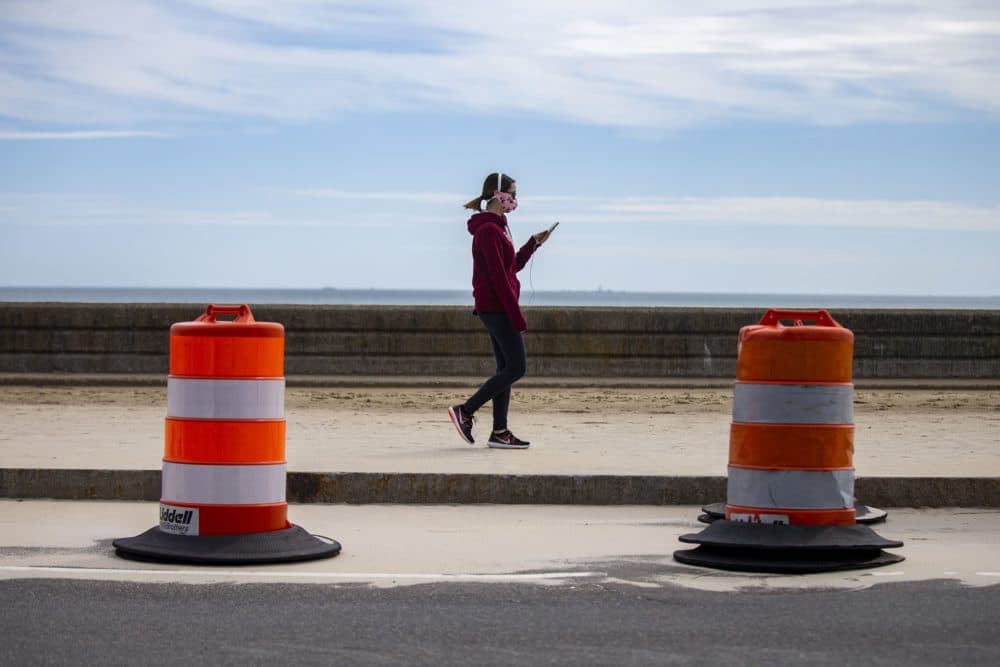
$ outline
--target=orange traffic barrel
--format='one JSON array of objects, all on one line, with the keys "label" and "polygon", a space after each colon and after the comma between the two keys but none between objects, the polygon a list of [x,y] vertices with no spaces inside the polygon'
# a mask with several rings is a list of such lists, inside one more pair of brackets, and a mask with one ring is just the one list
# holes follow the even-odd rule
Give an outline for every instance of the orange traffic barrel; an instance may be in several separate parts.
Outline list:
[{"label": "orange traffic barrel", "polygon": [[[855,523],[853,454],[854,444],[852,364],[854,336],[851,331],[839,325],[826,311],[791,311],[769,310],[759,324],[741,328],[738,339],[737,376],[734,388],[725,515],[729,520],[797,525],[851,525]],[[780,320],[789,319],[793,325],[784,327]],[[803,321],[814,320],[815,325],[803,325]]]},{"label": "orange traffic barrel", "polygon": [[[191,322],[175,323],[170,330],[170,371],[167,381],[167,411],[158,527],[138,537],[114,542],[120,555],[150,557],[150,550],[165,559],[198,562],[270,562],[334,556],[341,548],[335,541],[319,540],[287,520],[284,397],[284,327],[279,323],[255,321],[248,305],[230,306],[209,305],[203,314]],[[234,541],[233,536],[248,538]]]},{"label": "orange traffic barrel", "polygon": [[[288,527],[285,493],[286,474],[283,364],[284,354],[284,329],[281,324],[255,321],[248,306],[230,307],[210,306],[195,321],[174,324],[170,330],[170,372],[167,385],[167,412],[161,489],[161,530],[190,535],[234,534],[280,530]],[[219,320],[219,315],[236,315],[233,321]]]},{"label": "orange traffic barrel", "polygon": [[697,548],[673,553],[679,562],[723,569],[769,572],[813,572],[884,565],[901,561],[903,557],[881,551],[903,543],[883,538],[866,526],[857,523],[854,495],[853,352],[854,335],[823,310],[800,311],[769,309],[758,324],[743,327],[737,335],[737,369],[730,430],[727,493],[723,519],[713,520],[702,533],[682,535],[680,541],[702,545]]}]

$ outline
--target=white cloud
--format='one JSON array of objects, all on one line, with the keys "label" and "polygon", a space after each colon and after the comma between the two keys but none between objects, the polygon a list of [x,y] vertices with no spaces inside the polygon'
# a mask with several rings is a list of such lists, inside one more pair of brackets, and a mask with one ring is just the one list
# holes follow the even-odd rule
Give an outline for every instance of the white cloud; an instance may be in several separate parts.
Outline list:
[{"label": "white cloud", "polygon": [[422,192],[398,192],[350,191],[328,188],[314,188],[312,189],[300,189],[289,191],[292,195],[312,198],[383,202],[401,202],[454,204],[469,199],[465,195],[454,193]]},{"label": "white cloud", "polygon": [[[918,200],[841,200],[799,197],[618,197],[555,195],[521,196],[521,208],[514,215],[517,222],[548,225],[555,220],[590,225],[625,224],[661,225],[680,224],[776,226],[1000,232],[1000,205]],[[293,195],[377,204],[371,211],[383,210],[383,205],[397,203],[447,206],[450,211],[466,198],[455,193],[395,192],[355,192],[333,189],[292,190]],[[436,218],[427,215],[425,222],[432,223]],[[412,216],[410,220],[422,220],[421,216]]]},{"label": "white cloud", "polygon": [[725,223],[729,224],[927,230],[960,230],[1000,232],[1000,205],[978,205],[949,202],[927,201],[859,200],[836,200],[790,197],[763,198],[636,198],[608,202],[598,208],[622,219],[699,223]]},{"label": "white cloud", "polygon": [[674,127],[731,117],[826,123],[927,118],[956,106],[992,116],[1000,110],[1000,7],[994,1],[896,1],[711,0],[699,3],[669,3],[640,0],[557,2],[526,1],[442,3],[408,0],[375,3],[304,0],[207,0],[202,2],[7,0],[1,13],[0,114],[27,127],[183,124],[212,121],[218,114],[281,121],[306,121],[371,110],[441,110],[492,113],[500,99],[504,108],[563,120],[628,127]]},{"label": "white cloud", "polygon": [[[600,261],[604,258],[613,257],[625,258],[629,262],[639,262],[649,265],[665,262],[691,264],[732,262],[741,264],[746,262],[750,254],[745,248],[716,245],[685,244],[680,246],[673,246],[645,243],[603,243],[599,245],[575,243],[560,245],[560,253],[564,258]],[[878,261],[874,254],[863,254],[864,251],[839,252],[796,246],[754,248],[752,255],[753,261],[763,263],[806,265],[869,265]]]},{"label": "white cloud", "polygon": [[[525,224],[546,227],[555,220],[576,225],[591,237],[610,226],[648,229],[657,226],[809,227],[813,228],[1000,232],[1000,205],[934,201],[845,200],[787,197],[757,197],[678,198],[662,197],[581,197],[544,195],[522,197],[520,209],[512,215],[512,225],[523,232]],[[132,203],[118,197],[86,194],[0,193],[0,225],[210,225],[280,227],[346,227],[358,229],[423,228],[453,225],[468,212],[460,209],[466,198],[457,193],[352,191],[320,188],[288,191],[293,201],[278,201],[267,208],[232,210],[169,209]],[[294,199],[316,199],[316,209],[303,210]],[[326,199],[340,202],[333,208],[323,203]]]},{"label": "white cloud", "polygon": [[84,140],[150,137],[163,137],[167,135],[159,132],[124,130],[117,131],[111,130],[89,131],[8,131],[0,130],[0,141],[66,140]]}]

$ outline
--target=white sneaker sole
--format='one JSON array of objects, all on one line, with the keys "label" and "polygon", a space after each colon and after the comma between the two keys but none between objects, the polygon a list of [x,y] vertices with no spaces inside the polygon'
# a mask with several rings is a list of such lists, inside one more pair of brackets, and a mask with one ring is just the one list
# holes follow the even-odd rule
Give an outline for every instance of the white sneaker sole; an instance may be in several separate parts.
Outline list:
[{"label": "white sneaker sole", "polygon": [[448,413],[451,420],[462,440],[471,445],[475,445],[474,440],[467,437],[461,428],[458,416],[452,407],[448,407]]},{"label": "white sneaker sole", "polygon": [[488,442],[487,444],[489,448],[504,449],[528,449],[530,445],[519,445],[500,443],[492,442]]}]

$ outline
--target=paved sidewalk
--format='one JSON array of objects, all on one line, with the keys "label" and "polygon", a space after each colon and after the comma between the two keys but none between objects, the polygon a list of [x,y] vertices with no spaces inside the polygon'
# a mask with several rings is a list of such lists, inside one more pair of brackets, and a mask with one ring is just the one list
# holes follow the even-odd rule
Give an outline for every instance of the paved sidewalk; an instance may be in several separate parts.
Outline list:
[{"label": "paved sidewalk", "polygon": [[997,510],[893,509],[886,524],[872,526],[880,536],[905,542],[903,548],[890,550],[906,557],[903,563],[882,568],[790,576],[709,570],[680,564],[672,559],[673,550],[691,548],[677,539],[681,534],[701,532],[697,506],[646,507],[634,506],[601,507],[478,505],[462,507],[433,505],[294,505],[289,508],[289,519],[314,534],[330,536],[344,546],[337,558],[297,563],[223,567],[211,567],[129,561],[115,557],[110,540],[139,534],[157,523],[157,506],[153,503],[120,502],[16,501],[0,499],[0,581],[13,578],[62,578],[199,583],[279,582],[367,584],[390,587],[432,582],[519,583],[544,585],[629,584],[637,589],[673,586],[722,591],[800,589],[858,590],[878,583],[950,579],[972,586],[1000,585],[1000,514]]}]

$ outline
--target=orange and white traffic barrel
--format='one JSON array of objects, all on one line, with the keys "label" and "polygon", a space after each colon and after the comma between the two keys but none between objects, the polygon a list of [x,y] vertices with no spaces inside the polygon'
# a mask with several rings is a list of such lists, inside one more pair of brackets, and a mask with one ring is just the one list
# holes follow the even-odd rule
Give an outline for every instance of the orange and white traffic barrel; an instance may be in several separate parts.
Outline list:
[{"label": "orange and white traffic barrel", "polygon": [[901,542],[886,540],[857,522],[854,498],[853,349],[854,335],[823,310],[807,311],[769,309],[759,324],[743,327],[739,333],[730,440],[725,519],[712,522],[702,533],[680,536],[681,541],[703,545],[696,549],[674,552],[677,561],[726,569],[774,572],[810,572],[884,565],[902,560],[901,556],[884,553],[881,549],[902,546]]},{"label": "orange and white traffic barrel", "polygon": [[[158,527],[138,537],[114,542],[120,554],[150,557],[149,548],[168,559],[198,562],[270,562],[325,557],[339,553],[340,544],[315,538],[287,521],[284,397],[284,326],[274,322],[256,322],[248,306],[209,306],[195,321],[174,324],[170,330],[170,372],[167,382],[167,411]],[[232,535],[249,539],[233,542]]]},{"label": "orange and white traffic barrel", "polygon": [[[174,324],[170,331],[170,373],[167,383],[167,412],[161,489],[160,526],[162,531],[190,535],[204,535],[264,532],[287,528],[284,392],[284,329],[281,324],[255,321],[248,307],[231,308],[210,305],[195,321]],[[236,315],[232,322],[218,320],[219,315]]]},{"label": "orange and white traffic barrel", "polygon": [[[810,312],[769,310],[759,324],[741,328],[738,341],[737,377],[734,389],[728,472],[726,515],[728,520],[799,525],[851,525],[855,524],[853,451],[854,445],[852,366],[854,337],[851,331],[839,325],[825,310]],[[782,326],[781,318],[793,318],[793,326]],[[815,319],[816,325],[802,325],[807,318]]]}]

